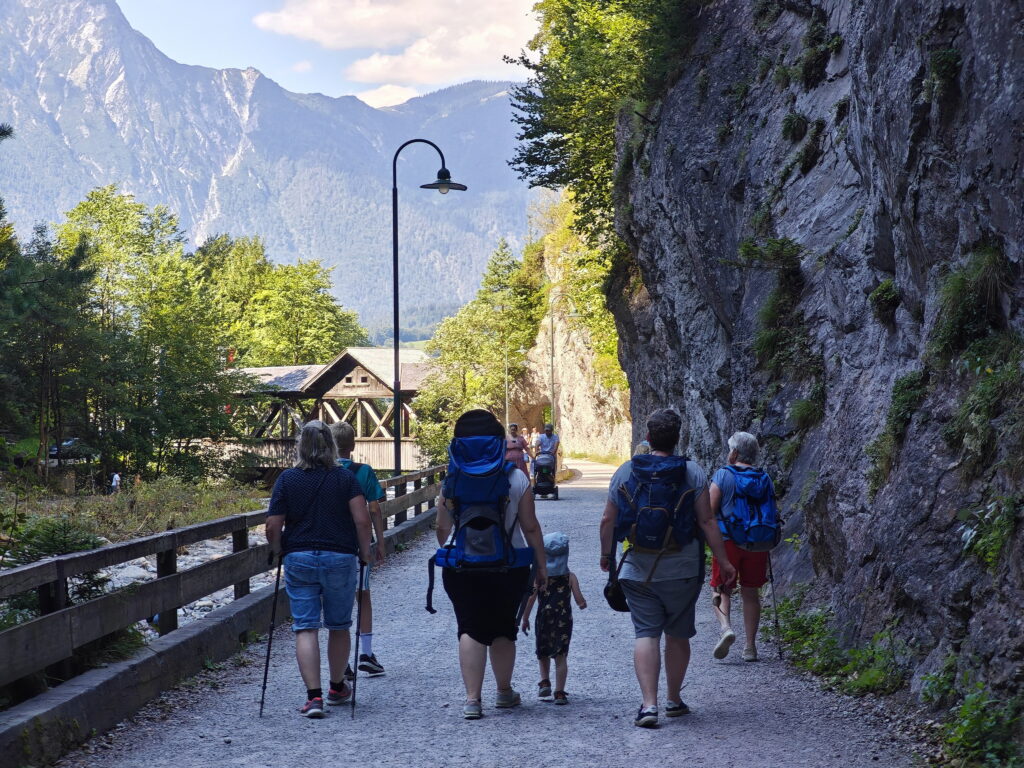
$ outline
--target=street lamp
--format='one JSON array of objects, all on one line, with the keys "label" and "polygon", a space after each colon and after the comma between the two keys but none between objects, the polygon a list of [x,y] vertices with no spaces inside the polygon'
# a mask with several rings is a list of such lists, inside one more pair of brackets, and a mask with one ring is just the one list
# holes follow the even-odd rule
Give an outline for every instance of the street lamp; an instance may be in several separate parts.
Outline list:
[{"label": "street lamp", "polygon": [[437,145],[427,139],[412,139],[402,144],[396,151],[393,158],[392,212],[393,238],[393,332],[394,386],[393,392],[394,426],[394,477],[401,474],[402,405],[401,394],[399,343],[399,273],[398,250],[398,208],[397,163],[399,155],[404,148],[412,144],[419,143],[427,144],[434,148],[440,157],[441,165],[435,181],[419,186],[425,189],[436,189],[442,194],[447,194],[449,190],[466,191],[467,186],[452,181],[450,171],[447,169],[443,153]]}]

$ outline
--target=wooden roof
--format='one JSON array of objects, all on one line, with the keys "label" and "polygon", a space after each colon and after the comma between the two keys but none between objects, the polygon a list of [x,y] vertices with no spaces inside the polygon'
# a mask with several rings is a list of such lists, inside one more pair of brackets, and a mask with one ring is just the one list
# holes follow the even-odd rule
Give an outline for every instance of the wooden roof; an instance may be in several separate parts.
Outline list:
[{"label": "wooden roof", "polygon": [[[378,380],[379,385],[390,393],[393,385],[393,350],[389,348],[363,347],[351,347],[342,351],[336,358],[324,365],[308,365],[253,368],[246,368],[239,371],[257,377],[264,386],[257,389],[259,394],[273,394],[283,397],[310,399],[320,398],[339,384],[347,374],[357,367],[363,368]],[[402,348],[399,353],[402,393],[416,393],[430,369],[429,358],[423,350]]]}]

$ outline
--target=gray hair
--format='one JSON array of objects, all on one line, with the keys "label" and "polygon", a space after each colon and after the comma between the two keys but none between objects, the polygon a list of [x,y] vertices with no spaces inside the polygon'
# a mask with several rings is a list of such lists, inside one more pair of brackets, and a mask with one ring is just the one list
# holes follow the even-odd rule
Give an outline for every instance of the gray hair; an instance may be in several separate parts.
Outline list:
[{"label": "gray hair", "polygon": [[736,452],[739,461],[749,464],[756,464],[759,454],[759,446],[757,440],[752,434],[740,431],[733,434],[728,440],[728,446],[730,450]]},{"label": "gray hair", "polygon": [[302,469],[311,469],[319,467],[332,468],[336,465],[337,449],[329,427],[323,421],[313,420],[303,424],[298,441],[296,467]]},{"label": "gray hair", "polygon": [[355,429],[351,424],[345,421],[333,423],[330,427],[331,434],[334,438],[336,445],[339,454],[349,453],[355,448]]}]

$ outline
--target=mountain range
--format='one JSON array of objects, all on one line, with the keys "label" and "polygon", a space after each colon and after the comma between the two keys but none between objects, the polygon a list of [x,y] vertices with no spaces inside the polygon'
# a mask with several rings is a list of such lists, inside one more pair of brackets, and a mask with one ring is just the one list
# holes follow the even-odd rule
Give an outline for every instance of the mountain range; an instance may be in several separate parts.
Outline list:
[{"label": "mountain range", "polygon": [[315,258],[332,267],[336,295],[379,337],[390,325],[391,269],[391,160],[396,149],[409,138],[427,138],[441,146],[454,179],[469,186],[468,192],[442,195],[417,188],[434,179],[440,161],[431,147],[415,145],[403,150],[398,166],[402,309],[411,325],[428,326],[472,297],[489,254],[502,236],[515,247],[523,242],[530,192],[506,165],[515,141],[507,82],[471,82],[446,88],[395,107],[374,109],[353,96],[290,93],[254,69],[218,69],[180,64],[161,53],[150,40],[131,27],[114,0],[0,0],[0,122],[13,124],[17,135],[0,150],[0,191],[18,231],[24,237],[37,222],[56,222],[94,187],[113,183],[148,205],[164,204],[179,215],[181,226],[195,246],[214,234],[260,235],[275,262]]}]

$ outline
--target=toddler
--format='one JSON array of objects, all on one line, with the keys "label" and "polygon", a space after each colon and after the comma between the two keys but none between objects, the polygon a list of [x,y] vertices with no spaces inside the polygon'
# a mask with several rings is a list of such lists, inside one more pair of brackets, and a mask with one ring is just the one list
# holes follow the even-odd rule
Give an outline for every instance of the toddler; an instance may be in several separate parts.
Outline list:
[{"label": "toddler", "polygon": [[[577,577],[568,569],[568,537],[565,533],[556,532],[545,534],[544,539],[548,576],[547,590],[539,595],[539,605],[535,624],[536,650],[542,679],[538,685],[538,696],[543,701],[550,701],[562,705],[568,704],[568,698],[565,688],[568,670],[567,659],[573,624],[570,597],[574,598],[580,609],[585,609],[587,604],[582,594]],[[533,605],[538,601],[536,590],[528,600],[522,621],[522,630],[528,633]],[[553,657],[555,664],[555,687],[553,692],[550,680],[550,663]]]}]

